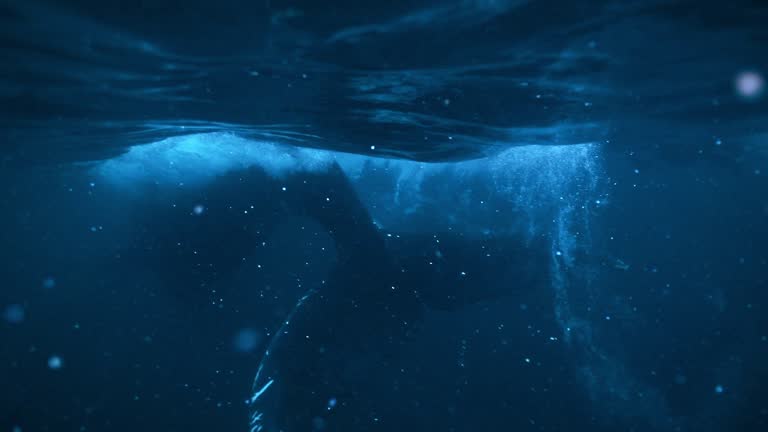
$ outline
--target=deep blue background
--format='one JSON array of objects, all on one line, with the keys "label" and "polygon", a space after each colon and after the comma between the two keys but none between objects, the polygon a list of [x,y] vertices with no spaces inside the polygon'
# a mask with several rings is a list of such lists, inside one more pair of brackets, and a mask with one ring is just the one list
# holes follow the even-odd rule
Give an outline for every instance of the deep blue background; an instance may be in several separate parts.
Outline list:
[{"label": "deep blue background", "polygon": [[[262,143],[327,150],[335,156],[396,257],[423,251],[405,250],[385,234],[487,236],[510,252],[522,249],[519,233],[534,233],[547,248],[537,251],[552,259],[539,269],[544,285],[514,283],[446,310],[429,307],[396,358],[406,372],[363,357],[352,372],[381,387],[397,384],[402,392],[376,396],[382,430],[498,431],[505,430],[762,431],[768,422],[768,250],[768,119],[765,94],[745,97],[734,90],[734,80],[745,70],[768,76],[765,2],[516,2],[512,1],[394,2],[160,2],[0,2],[0,34],[0,312],[0,431],[248,430],[250,388],[267,344],[307,289],[322,287],[336,265],[336,246],[324,226],[280,203],[306,197],[282,185],[299,175],[261,147]],[[256,149],[234,157],[213,145],[178,175],[166,163],[177,157],[167,150],[136,156],[125,151],[172,136],[225,131],[253,140],[231,142]],[[497,157],[533,144],[573,149],[594,145],[594,161],[545,150]],[[403,160],[458,163],[460,168],[416,178]],[[116,175],[98,168],[105,158],[139,163]],[[494,284],[470,272],[463,288],[481,291]],[[319,328],[339,324],[329,311],[309,317]],[[264,172],[263,183],[240,182],[251,164]],[[201,258],[176,253],[176,239],[185,239]],[[570,265],[552,254],[571,240]],[[472,269],[494,275],[500,270],[467,260]],[[469,249],[461,243],[443,246],[446,256]],[[340,151],[373,157],[359,165]],[[242,334],[255,335],[254,345],[237,345]],[[52,355],[63,359],[59,371],[48,367]],[[564,327],[580,322],[570,341]],[[558,230],[557,218],[564,214],[569,226]],[[342,400],[333,415],[346,416]]]}]

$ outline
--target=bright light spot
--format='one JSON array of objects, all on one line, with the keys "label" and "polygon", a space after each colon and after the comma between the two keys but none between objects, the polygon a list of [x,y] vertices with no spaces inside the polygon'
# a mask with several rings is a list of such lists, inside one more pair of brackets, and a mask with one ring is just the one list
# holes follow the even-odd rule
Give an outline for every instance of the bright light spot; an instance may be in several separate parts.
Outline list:
[{"label": "bright light spot", "polygon": [[714,391],[715,389],[715,393],[720,394],[722,394],[724,391],[724,387],[721,385],[716,385]]},{"label": "bright light spot", "polygon": [[754,71],[745,71],[738,74],[735,79],[735,87],[738,94],[747,99],[754,99],[760,97],[763,93],[765,82],[761,74]]},{"label": "bright light spot", "polygon": [[371,145],[370,148],[371,150],[375,150],[375,145]]},{"label": "bright light spot", "polygon": [[9,323],[13,324],[17,324],[23,322],[25,318],[25,313],[24,308],[20,305],[16,304],[12,304],[7,306],[4,311],[3,314],[4,319]]},{"label": "bright light spot", "polygon": [[201,215],[204,211],[205,210],[204,206],[198,204],[193,207],[193,213],[196,215]]},{"label": "bright light spot", "polygon": [[61,357],[54,355],[55,356],[51,356],[48,360],[48,367],[53,370],[57,370],[61,368],[63,366],[63,362],[61,358]]},{"label": "bright light spot", "polygon": [[334,408],[337,404],[337,402],[336,398],[330,398],[327,405],[327,409],[330,410]]}]

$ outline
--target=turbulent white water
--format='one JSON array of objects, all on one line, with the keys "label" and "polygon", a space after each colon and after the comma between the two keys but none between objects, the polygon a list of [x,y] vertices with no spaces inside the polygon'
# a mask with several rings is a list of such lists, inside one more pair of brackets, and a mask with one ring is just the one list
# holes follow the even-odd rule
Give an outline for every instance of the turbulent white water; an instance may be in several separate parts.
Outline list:
[{"label": "turbulent white water", "polygon": [[333,161],[332,153],[324,151],[291,147],[261,141],[257,142],[244,139],[230,133],[207,133],[173,137],[151,144],[133,147],[126,153],[116,158],[98,164],[93,170],[115,185],[129,188],[149,183],[174,186],[185,185],[204,184],[227,172],[253,167],[259,167],[272,176],[278,178],[295,172],[326,170]]}]

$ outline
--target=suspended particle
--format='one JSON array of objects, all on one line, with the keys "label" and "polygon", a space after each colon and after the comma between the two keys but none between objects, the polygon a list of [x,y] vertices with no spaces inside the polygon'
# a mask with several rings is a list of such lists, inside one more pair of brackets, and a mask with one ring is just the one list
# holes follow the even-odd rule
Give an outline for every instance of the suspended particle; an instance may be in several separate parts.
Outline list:
[{"label": "suspended particle", "polygon": [[51,356],[48,360],[48,367],[53,370],[58,370],[63,366],[63,362],[60,356],[54,355],[55,356]]},{"label": "suspended particle", "polygon": [[25,317],[25,310],[21,305],[17,304],[11,304],[6,307],[3,312],[3,318],[9,323],[14,324],[18,324],[24,321]]},{"label": "suspended particle", "polygon": [[242,352],[251,352],[257,347],[261,340],[261,334],[257,331],[253,329],[249,328],[243,328],[236,333],[233,343],[236,350]]},{"label": "suspended particle", "polygon": [[42,284],[43,288],[50,289],[54,288],[56,284],[55,278],[51,277],[46,277],[45,279],[44,277]]},{"label": "suspended particle", "polygon": [[764,90],[765,85],[765,81],[761,74],[755,71],[742,71],[736,77],[734,83],[736,91],[740,96],[746,99],[753,100],[761,96]]}]

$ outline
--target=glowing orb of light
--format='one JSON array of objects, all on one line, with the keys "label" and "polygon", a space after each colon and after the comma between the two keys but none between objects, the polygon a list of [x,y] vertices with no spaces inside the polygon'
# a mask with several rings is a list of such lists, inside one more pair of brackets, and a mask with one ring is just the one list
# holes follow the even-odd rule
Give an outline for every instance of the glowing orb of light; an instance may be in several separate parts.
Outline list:
[{"label": "glowing orb of light", "polygon": [[765,81],[763,77],[760,73],[753,71],[744,71],[737,74],[734,83],[737,93],[742,97],[746,99],[755,99],[761,96],[764,90],[765,85]]},{"label": "glowing orb of light", "polygon": [[57,370],[61,368],[63,366],[63,362],[61,358],[61,357],[54,355],[55,356],[51,356],[48,360],[48,367],[53,370]]}]

